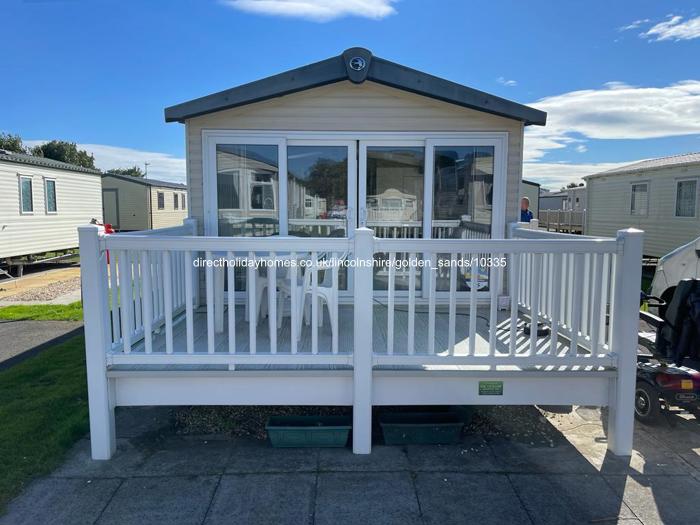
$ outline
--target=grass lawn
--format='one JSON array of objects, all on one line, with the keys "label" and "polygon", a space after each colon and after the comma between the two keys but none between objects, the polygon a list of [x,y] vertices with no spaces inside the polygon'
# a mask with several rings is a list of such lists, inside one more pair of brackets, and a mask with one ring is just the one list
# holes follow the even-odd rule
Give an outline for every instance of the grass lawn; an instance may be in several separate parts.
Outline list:
[{"label": "grass lawn", "polygon": [[13,305],[0,308],[0,320],[41,320],[39,321],[52,320],[78,321],[83,319],[82,303],[79,301],[65,305],[58,304],[26,305]]},{"label": "grass lawn", "polygon": [[45,351],[36,356],[0,372],[0,515],[4,512],[7,503],[23,489],[27,483],[37,476],[49,473],[60,464],[67,450],[88,431],[88,409],[83,336],[79,336]]}]

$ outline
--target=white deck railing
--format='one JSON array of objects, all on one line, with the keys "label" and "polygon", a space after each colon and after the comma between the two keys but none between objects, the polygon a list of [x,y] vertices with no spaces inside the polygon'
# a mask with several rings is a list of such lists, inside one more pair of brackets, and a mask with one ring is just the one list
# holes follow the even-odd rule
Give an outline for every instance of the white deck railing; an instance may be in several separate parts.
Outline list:
[{"label": "white deck railing", "polygon": [[[369,436],[363,426],[371,408],[372,371],[375,366],[406,367],[473,365],[490,369],[536,370],[542,373],[569,368],[616,371],[613,407],[632,407],[642,232],[621,230],[616,238],[597,238],[541,232],[514,225],[509,239],[453,238],[444,239],[376,238],[371,230],[359,227],[353,238],[235,237],[196,237],[194,221],[188,220],[183,227],[127,234],[103,235],[95,225],[79,229],[91,408],[110,402],[104,372],[112,365],[192,365],[188,370],[207,365],[345,365],[353,368],[355,417],[364,421],[355,451],[369,450]],[[322,290],[320,261],[351,260],[352,316],[339,323],[338,301],[330,300],[330,339],[320,332],[323,315],[318,299],[322,292],[338,294],[340,267],[325,267]],[[313,261],[306,265],[266,266],[265,273],[249,265],[236,274],[235,266],[195,268],[192,262],[200,256],[206,260],[243,261]],[[551,336],[539,339],[535,328],[527,338],[522,335],[524,321],[551,327]],[[266,288],[267,326],[257,324],[261,289]],[[311,302],[309,327],[301,328],[304,300]],[[628,428],[632,417],[625,411],[614,426]],[[390,263],[381,276],[372,263],[379,258]],[[285,297],[290,303],[287,323],[278,322],[278,313],[286,313]],[[379,275],[384,288],[379,306],[375,287]],[[236,285],[244,274],[246,293],[237,295]],[[407,288],[398,294],[397,276],[407,280]],[[627,450],[628,434],[615,447]],[[458,261],[479,261],[469,269]],[[395,261],[409,266],[398,272]]]}]

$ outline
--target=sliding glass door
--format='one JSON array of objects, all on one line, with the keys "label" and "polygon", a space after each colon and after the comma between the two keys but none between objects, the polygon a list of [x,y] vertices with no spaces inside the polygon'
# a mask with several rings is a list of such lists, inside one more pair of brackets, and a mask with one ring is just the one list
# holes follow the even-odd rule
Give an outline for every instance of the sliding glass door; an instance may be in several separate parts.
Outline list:
[{"label": "sliding glass door", "polygon": [[[425,152],[424,141],[360,141],[359,199],[362,207],[360,221],[362,225],[374,230],[375,236],[383,238],[411,238],[420,239],[424,237]],[[400,291],[409,290],[409,269],[400,263],[408,258],[408,254],[396,254],[395,290]],[[388,269],[383,263],[375,267],[375,290],[388,290]],[[417,290],[421,289],[421,271],[418,267],[415,273]],[[378,254],[377,258],[382,260],[387,258],[387,254]]]}]

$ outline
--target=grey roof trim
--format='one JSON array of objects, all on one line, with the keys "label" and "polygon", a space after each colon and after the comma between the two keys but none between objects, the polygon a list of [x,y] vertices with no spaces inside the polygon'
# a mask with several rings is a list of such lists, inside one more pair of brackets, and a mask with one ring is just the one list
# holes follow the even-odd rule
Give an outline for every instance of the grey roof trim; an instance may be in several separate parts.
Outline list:
[{"label": "grey roof trim", "polygon": [[0,150],[0,161],[39,167],[82,173],[93,175],[102,175],[99,170],[87,168],[42,157],[11,152]]},{"label": "grey roof trim", "polygon": [[[166,108],[165,113],[166,122],[183,122],[187,119],[308,89],[347,80],[357,84],[368,80],[388,86],[465,107],[521,121],[527,124],[542,125],[546,124],[546,113],[542,111],[459,84],[373,56],[371,52],[363,48],[350,48],[338,56],[223,91]],[[349,68],[349,60],[354,57],[361,57],[367,65],[359,71]]]},{"label": "grey roof trim", "polygon": [[617,168],[584,176],[584,180],[606,176],[620,175],[634,173],[641,173],[675,167],[682,166],[690,166],[700,164],[700,152],[689,153],[650,159],[639,161]]},{"label": "grey roof trim", "polygon": [[149,179],[124,175],[108,173],[104,173],[101,177],[112,177],[121,180],[152,187],[162,187],[174,189],[187,190],[187,186],[184,184],[153,179]]},{"label": "grey roof trim", "polygon": [[541,184],[536,182],[524,179],[520,179],[522,183],[534,186],[541,187]]}]

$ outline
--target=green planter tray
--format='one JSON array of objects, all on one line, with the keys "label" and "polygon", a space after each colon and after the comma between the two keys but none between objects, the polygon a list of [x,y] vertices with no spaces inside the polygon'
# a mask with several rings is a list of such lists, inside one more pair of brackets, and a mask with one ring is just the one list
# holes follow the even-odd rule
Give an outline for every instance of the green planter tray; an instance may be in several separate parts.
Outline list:
[{"label": "green planter tray", "polygon": [[344,447],[348,440],[349,433],[352,427],[352,418],[348,416],[272,416],[268,421],[266,429],[272,446],[278,448],[305,447]]},{"label": "green planter tray", "polygon": [[385,443],[389,445],[424,444],[451,444],[459,441],[461,432],[464,425],[458,414],[451,412],[417,412],[409,413],[387,413],[380,415],[380,421]]}]

